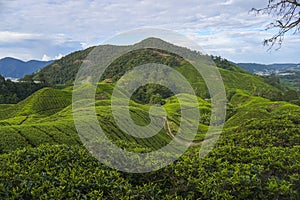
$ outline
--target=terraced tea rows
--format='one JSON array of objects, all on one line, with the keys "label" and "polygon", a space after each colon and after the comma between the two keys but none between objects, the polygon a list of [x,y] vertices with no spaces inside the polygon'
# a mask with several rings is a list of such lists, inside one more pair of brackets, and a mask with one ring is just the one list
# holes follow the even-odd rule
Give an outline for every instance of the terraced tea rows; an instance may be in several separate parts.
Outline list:
[{"label": "terraced tea rows", "polygon": [[[71,97],[71,90],[60,90],[49,88],[44,88],[29,97],[23,101],[15,105],[11,105],[6,108],[8,114],[0,116],[0,137],[4,138],[1,142],[1,151],[2,153],[24,147],[35,147],[41,144],[69,144],[67,145],[81,144],[80,139],[75,128],[72,116]],[[137,143],[144,147],[152,149],[158,149],[168,144],[171,139],[164,128],[156,135],[148,138],[138,138],[127,134],[118,128],[111,113],[110,97],[112,92],[113,84],[100,83],[96,95],[96,108],[98,115],[98,119],[102,128],[110,139],[118,143],[119,139],[125,142],[132,142]],[[130,101],[130,111],[132,120],[139,125],[146,125],[150,122],[149,113],[150,105],[143,105]],[[180,120],[180,107],[178,102],[172,96],[164,106],[172,123],[172,128],[176,133]],[[199,131],[198,139],[203,139],[206,127],[205,125],[201,125]],[[204,110],[209,110],[209,103],[198,98]]]},{"label": "terraced tea rows", "polygon": [[[43,89],[16,105],[2,106],[3,110],[13,112],[9,113],[1,112],[0,125],[0,180],[0,198],[35,198],[39,197],[52,198],[64,197],[69,198],[126,198],[128,194],[138,198],[153,197],[160,199],[167,197],[171,199],[178,197],[195,199],[200,198],[209,199],[213,198],[266,199],[270,198],[291,199],[297,199],[299,192],[299,174],[300,164],[298,160],[300,140],[300,107],[286,102],[276,102],[260,97],[251,96],[246,92],[237,90],[231,97],[227,107],[231,109],[222,134],[216,146],[208,156],[203,159],[199,158],[199,149],[209,124],[211,104],[207,101],[198,98],[201,117],[195,142],[200,145],[193,146],[178,160],[172,164],[158,171],[146,174],[129,174],[110,169],[96,160],[83,147],[73,122],[72,113],[70,90]],[[166,127],[153,137],[143,139],[128,135],[119,129],[112,115],[110,98],[113,85],[101,82],[100,86],[107,89],[98,89],[96,96],[100,97],[95,102],[98,121],[108,137],[118,146],[131,152],[148,152],[166,145],[172,139],[167,132]],[[170,131],[175,133],[180,123],[180,104],[175,96],[165,99],[164,107],[167,113]],[[150,105],[143,105],[131,101],[129,106],[131,117],[136,124],[145,125],[150,122],[149,113]],[[187,100],[184,105],[191,109],[195,109],[194,105]],[[189,99],[188,95],[181,94],[183,98]]]}]

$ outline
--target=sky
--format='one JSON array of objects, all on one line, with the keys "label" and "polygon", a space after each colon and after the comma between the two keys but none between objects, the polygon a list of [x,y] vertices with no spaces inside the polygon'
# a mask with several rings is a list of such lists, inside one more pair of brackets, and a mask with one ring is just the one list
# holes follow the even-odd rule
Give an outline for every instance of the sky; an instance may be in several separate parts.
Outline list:
[{"label": "sky", "polygon": [[15,57],[26,61],[31,59],[44,60],[57,59],[74,51],[84,49],[90,46],[98,45],[117,34],[139,28],[161,28],[171,30],[190,38],[200,46],[206,53],[221,56],[234,62],[252,62],[269,64],[274,63],[300,63],[300,34],[294,35],[290,34],[286,36],[282,47],[276,51],[274,47],[270,52],[262,43],[264,39],[272,36],[277,30],[265,30],[267,24],[272,22],[272,16],[261,15],[257,16],[249,12],[253,7],[260,8],[267,6],[267,0],[220,0],[216,1],[204,0],[186,0],[182,1],[174,0],[121,0],[117,1],[101,0],[16,0],[0,0],[0,58],[7,57]]}]

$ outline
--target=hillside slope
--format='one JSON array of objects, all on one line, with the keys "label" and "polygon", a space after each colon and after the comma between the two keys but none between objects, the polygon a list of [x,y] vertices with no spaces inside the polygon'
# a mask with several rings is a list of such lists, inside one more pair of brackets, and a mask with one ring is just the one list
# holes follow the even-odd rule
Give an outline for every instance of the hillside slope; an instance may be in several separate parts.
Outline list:
[{"label": "hillside slope", "polygon": [[[6,110],[1,108],[0,135],[0,198],[60,198],[121,199],[130,196],[138,199],[149,198],[163,199],[168,198],[199,199],[298,199],[300,190],[299,186],[300,154],[300,107],[284,102],[276,102],[256,96],[251,96],[239,89],[232,96],[228,103],[232,106],[225,127],[216,147],[204,159],[198,156],[201,145],[192,147],[174,163],[160,170],[143,174],[130,174],[111,169],[96,160],[82,145],[73,123],[70,101],[70,90],[57,90],[46,88],[37,92],[18,104],[8,106]],[[100,124],[113,142],[122,148],[134,152],[145,152],[165,145],[170,139],[165,131],[160,132],[156,137],[140,140],[129,136],[121,131],[116,125],[110,113],[110,97],[114,84],[100,83],[97,92],[96,108]],[[180,113],[180,106],[174,96],[166,99],[165,107],[173,130],[177,129]],[[148,110],[150,106],[131,102],[132,119],[141,125],[149,122]],[[206,116],[210,114],[210,103],[199,98],[202,120],[199,124],[199,132],[196,139],[201,141],[209,123]],[[8,116],[10,112],[15,113]],[[5,104],[0,107],[5,108]]]},{"label": "hillside slope", "polygon": [[[150,49],[137,50],[128,53],[115,60],[106,70],[100,80],[108,79],[114,82],[116,81],[129,70],[137,66],[148,63],[158,63],[170,66],[180,72],[188,80],[195,90],[197,95],[203,98],[208,98],[209,96],[204,80],[198,72],[190,63],[177,55],[160,50],[150,48]],[[216,64],[219,68],[228,94],[233,90],[239,89],[247,91],[250,95],[256,95],[268,98],[275,99],[279,96],[281,96],[282,91],[264,82],[263,78],[258,77],[250,74],[226,60],[218,59],[218,57],[212,57],[216,62]],[[91,62],[85,57],[96,47],[92,47],[85,50],[75,52],[56,61],[43,69],[35,75],[35,79],[39,79],[41,77],[51,84],[65,84],[69,85],[73,83],[79,68],[83,62]],[[185,48],[176,46],[155,38],[149,38],[137,44],[149,44],[157,42],[163,45],[170,46],[183,54],[193,54],[197,53]],[[107,45],[102,46],[98,46],[99,50],[104,49]],[[115,48],[123,48],[121,46]]]},{"label": "hillside slope", "polygon": [[[44,88],[34,93],[19,103],[10,105],[0,104],[0,199],[181,199],[299,199],[300,195],[300,107],[284,101],[273,100],[282,91],[266,83],[262,79],[248,73],[233,65],[221,61],[217,63],[227,91],[227,112],[226,121],[221,135],[212,151],[204,157],[199,157],[205,135],[209,127],[212,103],[203,80],[192,66],[180,57],[153,49],[146,49],[141,51],[134,51],[116,60],[104,74],[96,89],[95,102],[86,101],[85,95],[72,104],[72,87],[64,87],[64,89]],[[198,107],[190,102],[191,94],[180,93],[176,96],[162,88],[148,85],[137,92],[137,97],[145,95],[152,97],[163,91],[169,94],[165,96],[160,96],[159,102],[146,102],[144,98],[130,99],[128,107],[124,106],[115,112],[128,122],[132,120],[136,125],[147,126],[154,117],[162,127],[156,134],[145,138],[135,137],[127,133],[117,125],[115,117],[112,113],[111,97],[117,81],[127,71],[138,65],[148,61],[168,64],[183,75],[190,82],[197,94]],[[173,139],[177,142],[188,141],[194,144],[177,160],[160,170],[139,174],[122,172],[108,167],[94,158],[91,154],[100,152],[85,149],[82,143],[86,136],[97,132],[93,129],[89,129],[80,136],[74,124],[73,109],[77,109],[82,113],[91,108],[95,108],[97,119],[106,136],[118,147],[131,152],[144,153],[165,147]],[[55,84],[71,84],[78,68],[88,52],[93,49],[89,49],[69,55],[41,70],[37,77],[43,77]],[[178,100],[179,96],[185,99],[184,106],[190,112],[199,108],[200,115],[196,137],[192,138],[188,128],[183,138],[174,138],[181,125],[182,106]],[[166,117],[162,117],[161,111],[150,108],[158,103],[166,110]],[[89,142],[95,147],[102,144],[101,137]],[[84,126],[92,128],[89,116],[81,115],[86,117]],[[127,168],[132,168],[135,162],[119,162]],[[124,112],[119,112],[124,108],[128,109],[130,118],[124,117]],[[195,119],[187,119],[186,124],[195,124]],[[73,104],[79,104],[85,106],[71,109]],[[121,155],[117,153],[115,161],[119,161]],[[90,88],[88,84],[76,89]],[[109,148],[103,155],[110,156]],[[124,98],[119,98],[118,101],[123,102]],[[210,139],[216,135],[212,134]]]}]

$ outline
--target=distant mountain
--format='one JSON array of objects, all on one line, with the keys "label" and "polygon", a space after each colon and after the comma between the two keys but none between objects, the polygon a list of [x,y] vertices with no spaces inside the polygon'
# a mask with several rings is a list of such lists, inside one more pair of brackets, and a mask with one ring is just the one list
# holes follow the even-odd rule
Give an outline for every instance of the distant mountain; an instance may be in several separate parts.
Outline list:
[{"label": "distant mountain", "polygon": [[44,67],[52,63],[54,61],[43,61],[31,60],[27,62],[25,62],[21,60],[9,57],[5,57],[7,58],[0,59],[0,74],[5,77],[20,78],[27,74],[31,74]]},{"label": "distant mountain", "polygon": [[253,63],[238,63],[236,64],[250,73],[254,74],[258,74],[265,75],[276,73],[294,71],[300,71],[300,64],[287,63],[279,64],[269,64],[269,65]]}]

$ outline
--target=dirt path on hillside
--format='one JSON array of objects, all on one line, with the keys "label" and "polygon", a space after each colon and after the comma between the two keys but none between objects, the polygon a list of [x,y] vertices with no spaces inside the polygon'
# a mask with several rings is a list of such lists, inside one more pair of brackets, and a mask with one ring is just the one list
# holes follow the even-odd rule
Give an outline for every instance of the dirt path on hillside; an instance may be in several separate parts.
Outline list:
[{"label": "dirt path on hillside", "polygon": [[164,122],[164,127],[168,135],[177,142],[186,146],[197,146],[201,145],[203,141],[195,142],[188,141],[182,138],[177,137],[173,134],[169,124],[169,119],[168,121],[167,117],[165,117],[163,118]]}]

